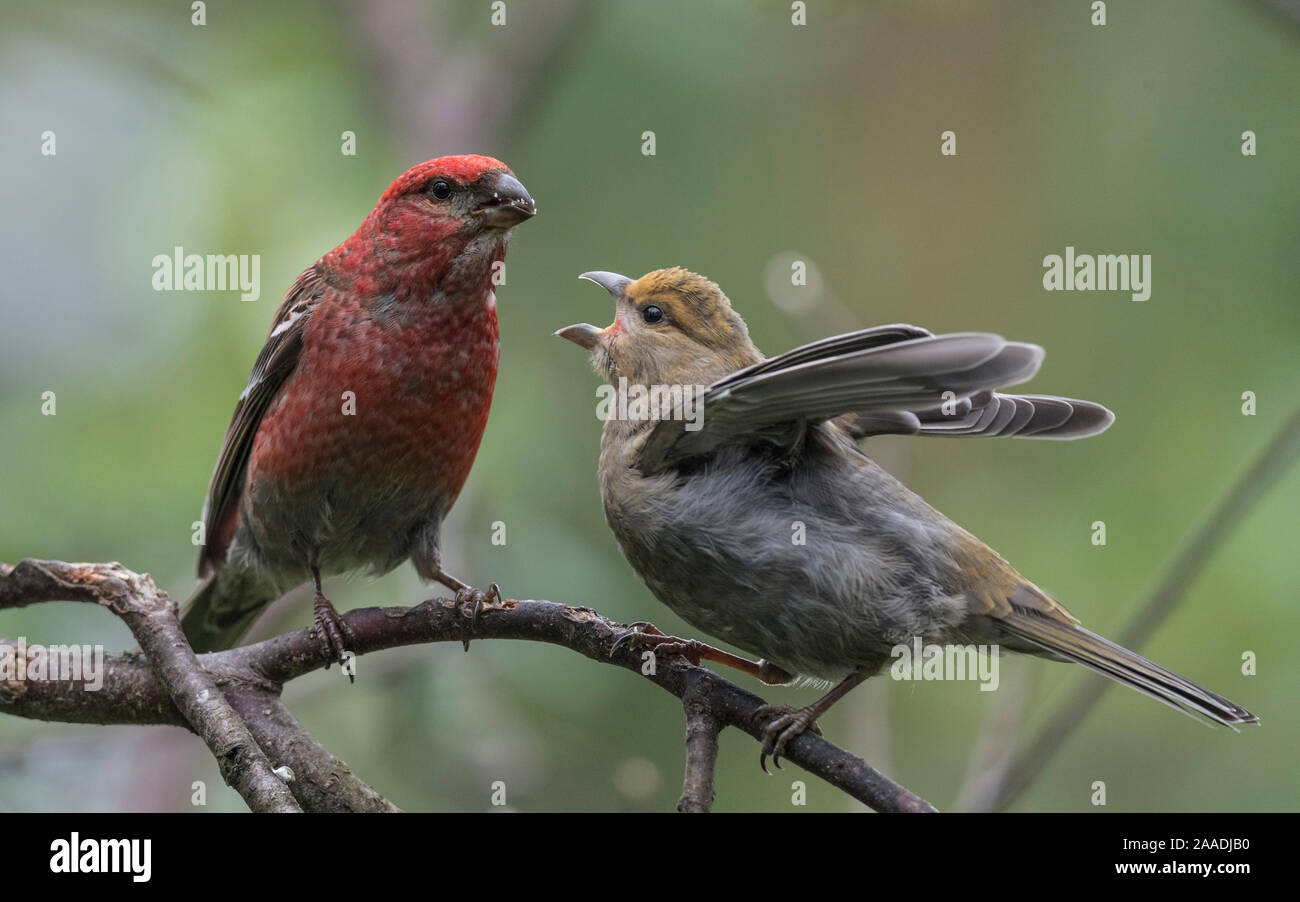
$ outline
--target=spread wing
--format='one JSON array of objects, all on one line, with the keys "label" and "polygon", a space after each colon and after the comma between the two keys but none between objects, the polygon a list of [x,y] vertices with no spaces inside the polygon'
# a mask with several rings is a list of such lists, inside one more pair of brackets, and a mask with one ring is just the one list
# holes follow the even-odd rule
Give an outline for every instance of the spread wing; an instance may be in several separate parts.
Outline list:
[{"label": "spread wing", "polygon": [[839,421],[856,439],[881,434],[908,434],[948,437],[1010,437],[1067,440],[1089,437],[1104,431],[1114,420],[1114,414],[1101,405],[1084,400],[1044,395],[1011,395],[984,389],[947,406],[939,405],[925,410],[848,414]]},{"label": "spread wing", "polygon": [[265,345],[255,363],[246,387],[239,397],[212,477],[203,511],[206,541],[199,556],[199,576],[204,577],[223,559],[230,539],[229,529],[222,529],[237,509],[252,443],[260,421],[298,361],[306,321],[319,302],[325,287],[321,273],[314,267],[303,272],[289,289],[277,312]]},{"label": "spread wing", "polygon": [[1114,421],[1112,412],[1094,403],[1050,396],[1002,394],[995,389],[1025,382],[1037,372],[1044,355],[1042,348],[985,333],[932,334],[918,327],[899,324],[858,331],[809,344],[726,376],[705,390],[700,429],[689,431],[684,420],[661,420],[649,434],[639,454],[637,467],[652,473],[683,460],[709,452],[730,439],[751,433],[778,442],[796,442],[807,424],[835,419],[855,437],[884,434],[1073,439],[1101,433]]}]

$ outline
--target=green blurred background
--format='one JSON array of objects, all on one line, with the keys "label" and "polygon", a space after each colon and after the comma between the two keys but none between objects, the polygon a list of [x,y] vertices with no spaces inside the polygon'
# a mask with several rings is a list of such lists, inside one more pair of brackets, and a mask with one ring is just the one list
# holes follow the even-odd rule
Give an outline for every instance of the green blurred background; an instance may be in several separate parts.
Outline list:
[{"label": "green blurred background", "polygon": [[[835,331],[903,320],[940,331],[987,330],[1045,345],[1049,359],[1029,390],[1087,397],[1110,405],[1119,419],[1105,436],[1076,444],[875,439],[866,450],[1105,635],[1120,633],[1186,536],[1292,411],[1300,343],[1299,22],[1261,2],[1110,3],[1105,27],[1091,26],[1089,3],[809,3],[807,26],[793,27],[787,2],[506,3],[507,25],[492,27],[490,2],[208,3],[206,26],[191,25],[189,3],[6,3],[0,12],[0,297],[0,559],[122,560],[184,600],[194,587],[192,531],[221,439],[281,293],[305,267],[352,232],[391,179],[414,162],[449,153],[482,152],[507,160],[538,201],[540,216],[517,231],[500,300],[503,355],[495,404],[472,477],[445,529],[448,568],[480,584],[498,580],[508,595],[589,605],[614,618],[692,634],[641,586],[603,522],[596,482],[595,380],[582,353],[550,333],[573,321],[608,322],[608,298],[576,274],[685,265],[720,282],[768,354]],[[398,805],[414,810],[486,810],[492,781],[506,780],[510,807],[525,810],[671,810],[680,788],[684,723],[678,701],[636,676],[543,644],[489,641],[405,649],[363,658],[352,688],[332,669],[290,683],[286,703],[322,742]],[[1114,687],[1014,809],[1089,810],[1093,781],[1107,782],[1108,810],[1296,810],[1297,508],[1300,472],[1291,472],[1227,542],[1144,653],[1259,713],[1261,729],[1211,731],[1137,694]],[[1002,692],[980,693],[975,684],[869,682],[824,719],[826,734],[944,809],[966,804],[974,751],[992,713],[1008,722],[1001,745],[1030,736],[1091,673],[1038,660],[1002,659]],[[190,810],[191,781],[207,780],[210,808],[243,810],[199,740],[176,728],[61,726],[0,717],[0,807],[11,810]],[[794,767],[765,778],[752,739],[726,730],[718,773],[717,810],[845,810],[855,803]],[[1119,292],[1045,293],[1041,260],[1070,245],[1082,252],[1152,254],[1153,295],[1142,304]],[[153,292],[151,259],[179,245],[194,253],[261,254],[262,295]],[[0,615],[0,635],[131,648],[129,632],[104,611],[50,603]],[[327,589],[339,608],[412,603],[429,595],[408,565],[378,581],[334,580]],[[297,592],[258,623],[255,638],[309,624],[309,602]],[[814,690],[761,689],[770,700],[805,705]],[[790,260],[809,262],[810,287],[790,290]],[[791,781],[808,781],[807,808],[791,806]],[[942,131],[956,132],[958,156],[940,156]],[[1257,132],[1258,156],[1241,155],[1241,132]],[[42,392],[57,392],[57,416],[41,416]],[[1107,522],[1108,545],[1090,544],[1094,520]],[[1258,676],[1240,674],[1244,651],[1258,654]],[[56,132],[57,156],[39,153],[44,130]],[[1242,416],[1242,392],[1256,392],[1258,415]],[[504,548],[489,541],[496,520],[508,525]],[[641,154],[643,131],[655,131],[657,155]],[[346,130],[356,132],[356,156],[339,152]]]}]

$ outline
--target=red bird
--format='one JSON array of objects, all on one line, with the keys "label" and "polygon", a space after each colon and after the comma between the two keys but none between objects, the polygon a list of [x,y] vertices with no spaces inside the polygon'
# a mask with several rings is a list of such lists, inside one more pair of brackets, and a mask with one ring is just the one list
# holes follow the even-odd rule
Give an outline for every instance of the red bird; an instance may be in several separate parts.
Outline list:
[{"label": "red bird", "polygon": [[308,578],[315,584],[315,624],[332,657],[340,660],[354,639],[321,589],[321,576],[365,569],[378,576],[410,557],[419,575],[481,600],[484,596],[440,568],[439,528],[468,476],[486,424],[498,366],[499,338],[494,281],[514,226],[536,214],[535,202],[507,166],[489,156],[463,155],[434,159],[410,169],[394,181],[354,234],[300,275],[285,296],[234,412],[209,488],[203,516],[206,539],[199,558],[199,576],[207,578],[182,618],[185,633],[199,652],[231,647],[269,603]]}]

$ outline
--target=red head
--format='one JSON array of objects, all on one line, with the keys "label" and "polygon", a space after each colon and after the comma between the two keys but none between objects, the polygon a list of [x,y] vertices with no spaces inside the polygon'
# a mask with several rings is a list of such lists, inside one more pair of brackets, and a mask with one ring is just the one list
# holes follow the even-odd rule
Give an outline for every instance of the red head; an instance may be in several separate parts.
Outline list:
[{"label": "red head", "polygon": [[329,268],[352,271],[355,276],[389,273],[411,284],[430,280],[439,285],[448,274],[465,281],[476,280],[493,260],[501,258],[512,227],[536,214],[535,203],[507,165],[491,157],[470,154],[437,158],[410,168],[392,183],[355,234],[322,260]]}]

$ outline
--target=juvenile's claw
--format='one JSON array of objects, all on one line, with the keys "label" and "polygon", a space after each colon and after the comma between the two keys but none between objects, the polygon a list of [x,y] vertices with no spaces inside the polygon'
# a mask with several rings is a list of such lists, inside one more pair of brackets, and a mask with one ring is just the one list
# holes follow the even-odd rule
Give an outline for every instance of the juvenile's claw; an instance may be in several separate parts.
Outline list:
[{"label": "juvenile's claw", "polygon": [[788,743],[806,731],[811,731],[820,736],[822,732],[816,723],[817,713],[813,706],[797,709],[782,705],[764,705],[755,711],[753,719],[758,722],[771,718],[764,728],[764,738],[760,756],[760,767],[766,773],[770,774],[766,766],[766,759],[770,755],[776,768],[781,769],[779,761]]},{"label": "juvenile's claw", "polygon": [[693,666],[699,666],[703,658],[716,651],[712,647],[693,639],[687,639],[666,635],[648,622],[639,622],[634,624],[616,640],[610,652],[610,658],[623,646],[632,643],[645,646],[664,656],[680,655],[688,660]]},{"label": "juvenile's claw", "polygon": [[620,635],[611,648],[609,655],[610,659],[625,645],[635,640],[639,637],[650,636],[661,636],[665,635],[648,621],[638,621],[628,625],[627,629]]}]

